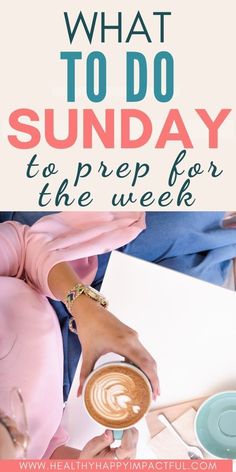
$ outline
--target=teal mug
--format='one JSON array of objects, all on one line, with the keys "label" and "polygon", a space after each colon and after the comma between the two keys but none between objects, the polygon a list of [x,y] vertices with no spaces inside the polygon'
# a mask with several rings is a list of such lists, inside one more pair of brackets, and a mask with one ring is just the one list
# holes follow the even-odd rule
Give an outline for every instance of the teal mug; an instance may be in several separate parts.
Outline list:
[{"label": "teal mug", "polygon": [[114,440],[121,440],[123,435],[124,430],[128,429],[136,425],[145,415],[149,410],[152,400],[152,391],[150,383],[147,377],[139,368],[132,364],[120,361],[107,363],[100,366],[93,370],[86,380],[83,389],[82,397],[85,408],[88,414],[97,424],[113,431]]}]

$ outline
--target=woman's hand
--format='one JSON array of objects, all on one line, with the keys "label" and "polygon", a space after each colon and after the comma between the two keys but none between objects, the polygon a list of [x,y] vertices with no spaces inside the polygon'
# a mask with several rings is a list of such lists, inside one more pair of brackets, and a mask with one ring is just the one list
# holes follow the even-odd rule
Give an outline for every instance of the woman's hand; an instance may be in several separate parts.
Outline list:
[{"label": "woman's hand", "polygon": [[112,431],[106,429],[105,433],[90,440],[80,452],[78,449],[73,448],[63,445],[57,448],[53,453],[50,458],[55,460],[70,459],[85,459],[100,458],[117,459],[121,460],[126,459],[131,459],[135,458],[138,439],[138,431],[134,428],[130,428],[124,432],[120,447],[116,448],[112,448],[111,446],[114,441]]},{"label": "woman's hand", "polygon": [[140,368],[147,375],[152,385],[154,399],[158,395],[159,391],[156,362],[149,353],[143,346],[139,340],[136,332],[116,318],[115,316],[96,302],[86,296],[80,296],[73,304],[72,313],[76,321],[77,329],[82,348],[82,353],[83,357],[78,395],[82,392],[83,385],[87,377],[93,369],[95,364],[99,357],[109,352],[113,352],[125,357],[128,360],[132,362]]},{"label": "woman's hand", "polygon": [[135,458],[136,454],[136,450],[138,439],[138,432],[136,428],[132,428],[125,431],[122,438],[120,447],[116,448],[112,448],[111,445],[114,441],[112,431],[106,429],[105,433],[90,440],[80,452],[79,459],[105,458],[110,459],[117,459],[122,460]]},{"label": "woman's hand", "polygon": [[[82,348],[83,358],[78,395],[81,394],[84,381],[92,370],[99,357],[109,352],[113,352],[119,354],[135,364],[146,374],[152,385],[154,399],[159,392],[156,362],[140,342],[137,333],[119,320],[111,313],[86,295],[82,294],[72,303],[71,312],[76,321],[77,329]],[[56,298],[64,301],[68,292],[76,283],[80,282],[76,273],[70,265],[66,263],[58,263],[51,270],[48,277],[48,284],[50,289]]]}]

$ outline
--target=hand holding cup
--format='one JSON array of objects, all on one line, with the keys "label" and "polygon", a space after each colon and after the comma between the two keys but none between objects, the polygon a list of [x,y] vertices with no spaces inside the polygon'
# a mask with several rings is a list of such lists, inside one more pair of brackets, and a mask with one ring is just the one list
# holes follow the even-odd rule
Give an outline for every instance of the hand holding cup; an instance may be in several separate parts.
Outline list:
[{"label": "hand holding cup", "polygon": [[138,439],[138,433],[137,429],[133,427],[125,431],[123,436],[121,442],[120,446],[116,448],[112,448],[112,444],[114,440],[112,431],[106,429],[105,433],[90,440],[85,446],[81,452],[79,458],[82,459],[92,459],[92,458],[125,460],[130,459],[134,459],[136,456],[136,450]]}]

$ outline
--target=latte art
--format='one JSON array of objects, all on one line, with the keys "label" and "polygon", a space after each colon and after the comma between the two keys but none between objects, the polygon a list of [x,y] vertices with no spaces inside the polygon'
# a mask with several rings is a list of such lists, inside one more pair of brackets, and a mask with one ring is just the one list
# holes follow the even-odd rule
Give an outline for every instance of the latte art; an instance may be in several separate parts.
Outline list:
[{"label": "latte art", "polygon": [[150,400],[150,390],[144,378],[137,372],[133,369],[119,364],[105,367],[94,373],[87,383],[84,397],[87,410],[94,419],[104,426],[113,428],[126,427],[136,423],[146,412],[149,406]]},{"label": "latte art", "polygon": [[135,384],[133,380],[125,374],[118,372],[114,373],[110,372],[111,373],[104,374],[102,378],[97,380],[90,392],[90,398],[93,404],[93,407],[96,412],[108,419],[115,419],[122,420],[128,417],[132,411],[136,414],[140,411],[140,405],[132,405],[132,399],[131,392],[133,392],[135,388]]}]

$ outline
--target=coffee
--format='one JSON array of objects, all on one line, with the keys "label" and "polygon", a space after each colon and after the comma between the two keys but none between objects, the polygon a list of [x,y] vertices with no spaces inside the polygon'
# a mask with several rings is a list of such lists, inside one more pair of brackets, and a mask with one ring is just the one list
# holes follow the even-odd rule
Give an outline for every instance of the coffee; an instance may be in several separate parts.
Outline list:
[{"label": "coffee", "polygon": [[148,409],[151,401],[151,389],[148,381],[142,373],[136,368],[132,366],[113,363],[95,370],[92,375],[87,381],[84,392],[84,400],[87,411],[94,420],[104,426],[112,429],[127,428],[135,424],[144,416]]}]

